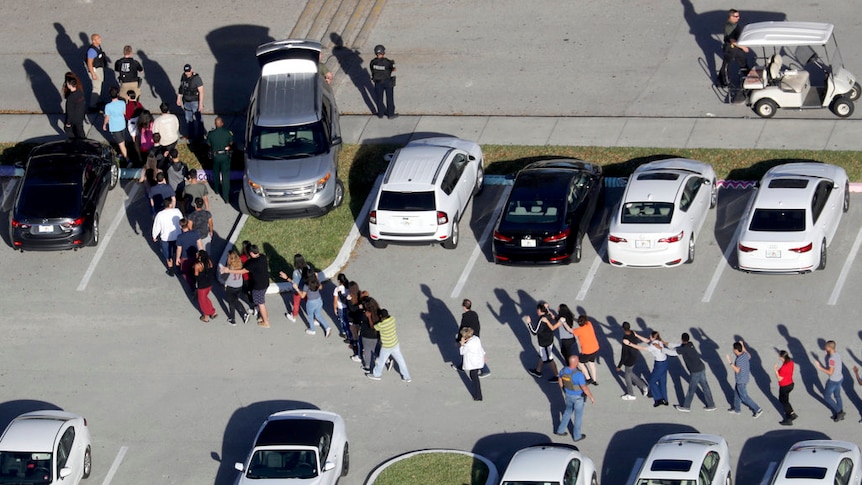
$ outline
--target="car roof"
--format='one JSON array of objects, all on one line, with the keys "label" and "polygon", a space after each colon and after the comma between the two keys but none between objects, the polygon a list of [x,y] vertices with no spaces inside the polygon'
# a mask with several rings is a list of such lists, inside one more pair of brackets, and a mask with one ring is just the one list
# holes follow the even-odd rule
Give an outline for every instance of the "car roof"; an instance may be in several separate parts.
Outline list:
[{"label": "car roof", "polygon": [[[725,441],[722,437],[715,435],[692,433],[678,433],[664,436],[654,445],[642,469],[641,477],[655,476],[670,477],[684,477],[688,476],[697,477],[700,466],[706,454],[706,450],[711,447],[718,446]],[[692,465],[688,472],[658,471],[650,471],[651,464],[658,460],[686,460],[691,461]]]},{"label": "car roof", "polygon": [[61,428],[67,421],[81,417],[68,412],[47,410],[27,413],[20,415],[10,423],[0,440],[0,450],[7,451],[52,452],[54,443]]},{"label": "car roof", "polygon": [[385,188],[396,189],[400,187],[422,187],[429,188],[433,186],[440,174],[442,166],[454,149],[453,147],[424,144],[415,144],[411,143],[397,151],[388,168],[383,183]]},{"label": "car roof", "polygon": [[743,29],[737,44],[750,47],[763,46],[786,46],[819,45],[825,44],[831,36],[834,28],[833,24],[812,22],[770,21],[747,24]]},{"label": "car roof", "polygon": [[584,459],[575,447],[551,445],[540,445],[522,449],[515,453],[505,470],[504,477],[505,481],[559,481],[564,474],[570,458]]},{"label": "car roof", "polygon": [[299,411],[285,411],[271,415],[263,425],[255,442],[255,446],[290,445],[300,445],[317,447],[320,443],[320,438],[325,435],[332,436],[336,421],[340,419],[337,414],[321,411],[301,410]]}]

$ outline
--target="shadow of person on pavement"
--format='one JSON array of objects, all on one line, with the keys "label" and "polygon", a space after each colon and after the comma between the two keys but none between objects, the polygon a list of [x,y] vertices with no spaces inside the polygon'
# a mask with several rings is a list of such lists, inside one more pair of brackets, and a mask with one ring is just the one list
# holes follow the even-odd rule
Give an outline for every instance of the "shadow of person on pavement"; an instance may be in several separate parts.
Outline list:
[{"label": "shadow of person on pavement", "polygon": [[365,68],[363,59],[359,51],[345,46],[342,37],[333,31],[330,35],[330,39],[333,45],[332,53],[338,61],[341,72],[346,74],[359,92],[365,104],[371,113],[376,113],[377,109],[374,100],[374,90],[369,73]]},{"label": "shadow of person on pavement", "polygon": [[60,135],[64,135],[64,131],[62,127],[63,102],[62,97],[55,83],[44,69],[31,59],[25,59],[23,63],[23,67],[26,73],[35,97],[39,104],[41,112],[48,116],[52,128]]},{"label": "shadow of person on pavement", "polygon": [[731,383],[728,371],[729,367],[724,361],[724,357],[719,351],[720,347],[715,341],[710,338],[702,328],[691,327],[690,334],[693,340],[698,342],[700,353],[702,358],[711,371],[718,383],[725,400],[725,402],[729,404],[733,402],[735,392],[734,387]]}]

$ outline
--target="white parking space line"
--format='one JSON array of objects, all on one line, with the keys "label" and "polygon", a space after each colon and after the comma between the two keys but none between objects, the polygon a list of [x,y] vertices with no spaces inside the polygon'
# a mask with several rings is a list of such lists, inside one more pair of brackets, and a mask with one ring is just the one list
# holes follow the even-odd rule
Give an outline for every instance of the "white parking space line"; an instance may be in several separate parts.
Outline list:
[{"label": "white parking space line", "polygon": [[481,253],[483,247],[486,243],[490,234],[494,227],[502,209],[502,202],[511,190],[511,186],[506,186],[497,199],[495,209],[487,225],[475,247],[456,284],[449,298],[457,298],[462,290],[474,265]]},{"label": "white parking space line", "polygon": [[635,479],[636,479],[636,475],[639,471],[645,459],[643,458],[638,458],[635,463],[625,483],[626,485],[633,484]]},{"label": "white parking space line", "polygon": [[88,284],[111,239],[112,235],[115,233],[123,219],[128,206],[136,197],[140,186],[140,184],[133,182],[134,184],[127,197],[119,209],[108,230],[99,242],[99,244],[91,262],[77,288],[77,291],[84,291]]},{"label": "white parking space line", "polygon": [[831,295],[828,301],[828,305],[834,305],[836,304],[851,268],[852,264],[856,257],[862,243],[862,228],[860,228],[850,252],[847,257]]},{"label": "white parking space line", "polygon": [[583,301],[586,297],[588,291],[595,277],[599,268],[603,261],[607,246],[607,242],[606,240],[600,249],[599,253],[594,260],[582,284],[582,286],[576,297],[576,301]]},{"label": "white parking space line", "polygon": [[729,265],[729,259],[737,245],[738,231],[734,233],[734,235],[723,253],[723,257],[719,262],[702,299],[702,303],[709,303],[717,286],[724,269]]},{"label": "white parking space line", "polygon": [[777,467],[777,462],[770,462],[770,463],[762,479],[759,483],[762,485],[768,485],[771,477]]},{"label": "white parking space line", "polygon": [[102,485],[110,485],[110,484],[120,465],[128,449],[128,446],[122,446],[119,451],[108,472],[105,478],[102,483]]}]

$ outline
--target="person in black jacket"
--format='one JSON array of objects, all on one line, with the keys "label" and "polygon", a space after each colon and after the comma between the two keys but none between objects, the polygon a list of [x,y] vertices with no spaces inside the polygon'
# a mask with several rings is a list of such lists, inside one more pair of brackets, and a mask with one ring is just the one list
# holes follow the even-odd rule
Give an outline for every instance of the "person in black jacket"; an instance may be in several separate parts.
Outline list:
[{"label": "person in black jacket", "polygon": [[690,412],[690,407],[696,391],[699,386],[703,394],[706,405],[705,410],[712,411],[716,409],[710,388],[706,379],[705,366],[700,355],[690,340],[689,333],[681,333],[681,344],[670,344],[668,347],[676,350],[677,354],[682,357],[686,367],[690,374],[689,387],[682,405],[674,405],[674,408],[681,412]]},{"label": "person in black jacket", "polygon": [[637,363],[640,357],[640,352],[635,348],[628,345],[629,342],[635,342],[636,340],[631,329],[631,324],[627,321],[623,321],[622,326],[624,332],[623,343],[620,360],[616,367],[618,372],[622,372],[624,366],[624,378],[626,386],[626,393],[620,398],[624,400],[635,400],[636,396],[633,393],[633,385],[636,385],[644,396],[648,394],[648,389],[647,385],[641,377],[634,372],[634,367]]}]

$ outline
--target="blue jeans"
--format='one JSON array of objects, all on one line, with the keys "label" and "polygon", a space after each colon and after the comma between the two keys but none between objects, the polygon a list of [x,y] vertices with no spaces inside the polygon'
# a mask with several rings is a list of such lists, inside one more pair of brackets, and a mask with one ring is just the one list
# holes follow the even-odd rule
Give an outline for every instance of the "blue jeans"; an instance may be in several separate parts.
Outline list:
[{"label": "blue jeans", "polygon": [[843,404],[841,394],[841,388],[842,380],[837,381],[827,380],[824,393],[824,399],[826,403],[832,410],[834,414],[836,414],[843,411]]},{"label": "blue jeans", "polygon": [[736,383],[734,396],[733,409],[738,412],[741,410],[741,404],[744,404],[751,409],[755,414],[761,409],[749,396],[746,389],[747,383]]},{"label": "blue jeans", "polygon": [[377,358],[372,374],[376,377],[381,377],[383,367],[391,356],[395,361],[401,374],[402,379],[407,380],[411,379],[407,366],[402,354],[401,354],[399,345],[395,345],[394,347],[388,348],[381,346],[380,352]]},{"label": "blue jeans", "polygon": [[308,300],[306,303],[306,309],[308,321],[308,328],[313,331],[314,329],[314,321],[316,319],[325,332],[329,330],[328,320],[323,311],[323,303],[322,299],[317,299],[315,300]]},{"label": "blue jeans", "polygon": [[559,425],[556,432],[560,434],[565,433],[569,423],[574,415],[574,428],[572,436],[575,440],[581,437],[581,429],[584,407],[585,403],[583,394],[574,395],[567,392],[565,394],[565,408]]},{"label": "blue jeans", "polygon": [[336,320],[341,333],[343,333],[349,337],[350,335],[348,314],[346,308],[341,308],[336,311]]},{"label": "blue jeans", "polygon": [[203,136],[202,129],[202,120],[198,101],[183,101],[183,108],[186,124],[187,122],[187,136],[189,140],[197,140]]},{"label": "blue jeans", "polygon": [[667,374],[669,365],[667,360],[662,361],[656,361],[652,372],[649,377],[649,386],[652,396],[655,401],[667,400]]},{"label": "blue jeans", "polygon": [[711,408],[715,407],[713,398],[706,377],[705,370],[697,372],[691,374],[688,391],[687,391],[683,405],[684,408],[690,408],[692,402],[697,389],[699,386],[701,388],[704,395],[705,402],[707,407]]}]

